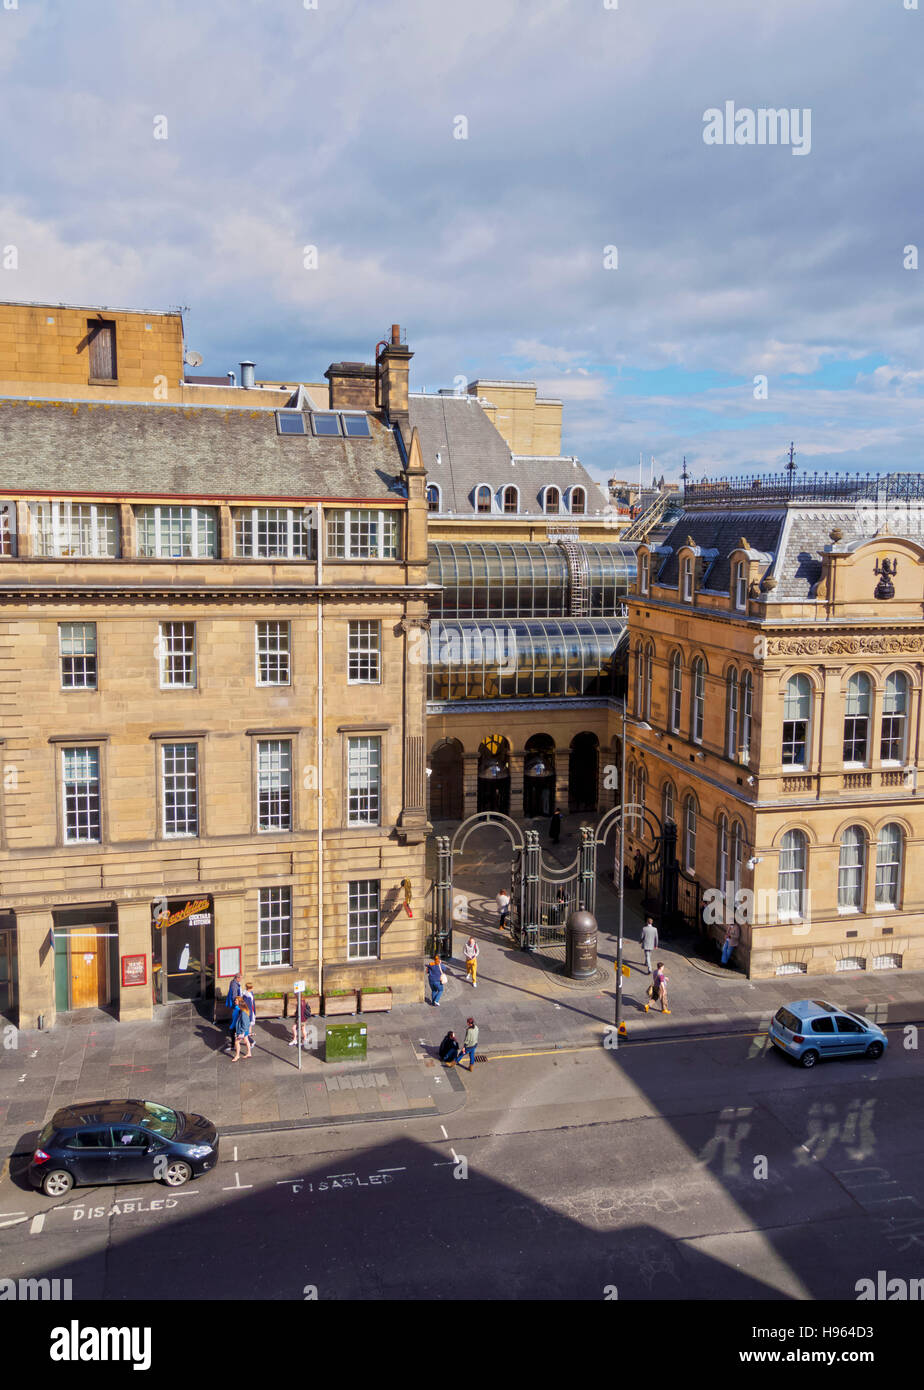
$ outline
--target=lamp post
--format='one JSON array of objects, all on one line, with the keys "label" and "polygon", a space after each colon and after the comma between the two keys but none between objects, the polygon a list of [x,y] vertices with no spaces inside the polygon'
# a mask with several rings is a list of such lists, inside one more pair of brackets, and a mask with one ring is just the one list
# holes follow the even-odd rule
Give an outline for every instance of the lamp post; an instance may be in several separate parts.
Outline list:
[{"label": "lamp post", "polygon": [[628,723],[643,732],[651,732],[652,726],[645,721],[628,719],[626,712],[626,696],[623,700],[620,779],[620,810],[618,845],[617,888],[618,902],[617,951],[616,970],[615,1027],[614,1050],[618,1049],[618,1042],[622,1025],[623,950],[624,932],[624,888],[625,842],[626,791],[625,782],[626,756],[626,732]]}]

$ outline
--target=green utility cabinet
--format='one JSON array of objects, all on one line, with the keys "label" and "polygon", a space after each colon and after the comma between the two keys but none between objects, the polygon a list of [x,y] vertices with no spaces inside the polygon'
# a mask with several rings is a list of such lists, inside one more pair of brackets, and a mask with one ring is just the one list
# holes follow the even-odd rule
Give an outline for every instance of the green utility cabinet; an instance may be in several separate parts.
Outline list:
[{"label": "green utility cabinet", "polygon": [[367,1026],[362,1023],[355,1022],[326,1026],[325,1057],[326,1062],[365,1061],[367,1056]]}]

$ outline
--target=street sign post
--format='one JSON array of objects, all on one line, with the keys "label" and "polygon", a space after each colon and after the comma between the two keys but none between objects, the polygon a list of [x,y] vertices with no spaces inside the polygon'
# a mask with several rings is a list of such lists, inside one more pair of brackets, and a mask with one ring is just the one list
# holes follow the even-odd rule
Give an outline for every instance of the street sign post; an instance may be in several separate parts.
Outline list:
[{"label": "street sign post", "polygon": [[294,981],[293,989],[296,994],[295,1008],[296,1016],[295,1022],[297,1041],[298,1069],[302,1070],[302,1000],[301,996],[305,990],[305,980]]}]

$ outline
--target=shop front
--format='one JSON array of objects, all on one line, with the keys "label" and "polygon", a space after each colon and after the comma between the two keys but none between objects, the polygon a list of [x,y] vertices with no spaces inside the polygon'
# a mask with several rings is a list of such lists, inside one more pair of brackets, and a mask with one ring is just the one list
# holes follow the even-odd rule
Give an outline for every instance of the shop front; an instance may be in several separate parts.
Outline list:
[{"label": "shop front", "polygon": [[198,898],[156,899],[152,905],[152,967],[154,1002],[162,1004],[174,1001],[213,998],[215,977],[214,934],[214,904],[210,895]]}]

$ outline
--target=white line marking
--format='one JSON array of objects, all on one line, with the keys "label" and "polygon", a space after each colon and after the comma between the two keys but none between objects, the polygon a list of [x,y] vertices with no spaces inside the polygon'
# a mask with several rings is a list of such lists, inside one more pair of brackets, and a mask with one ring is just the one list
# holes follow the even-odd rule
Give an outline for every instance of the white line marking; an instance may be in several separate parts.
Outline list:
[{"label": "white line marking", "polygon": [[45,1213],[39,1213],[33,1217],[30,1227],[30,1235],[40,1234],[44,1226],[45,1218]]},{"label": "white line marking", "polygon": [[238,1149],[236,1145],[233,1150],[233,1161],[236,1162],[238,1161]]},{"label": "white line marking", "polygon": [[357,1176],[356,1172],[349,1172],[345,1173],[332,1175],[325,1175],[327,1180],[331,1180],[353,1176]]},{"label": "white line marking", "polygon": [[376,1172],[383,1173],[392,1172],[407,1171],[406,1167],[401,1167],[385,1168],[381,1168]]},{"label": "white line marking", "polygon": [[251,1188],[253,1184],[241,1184],[240,1181],[239,1174],[235,1173],[236,1181],[234,1185],[225,1187],[221,1190],[235,1190],[247,1188]]},{"label": "white line marking", "polygon": [[441,1125],[440,1127],[444,1139],[448,1140],[448,1134],[446,1130],[445,1126]]},{"label": "white line marking", "polygon": [[455,1152],[454,1148],[450,1147],[450,1151],[452,1155],[453,1160],[458,1163],[458,1157]]}]

